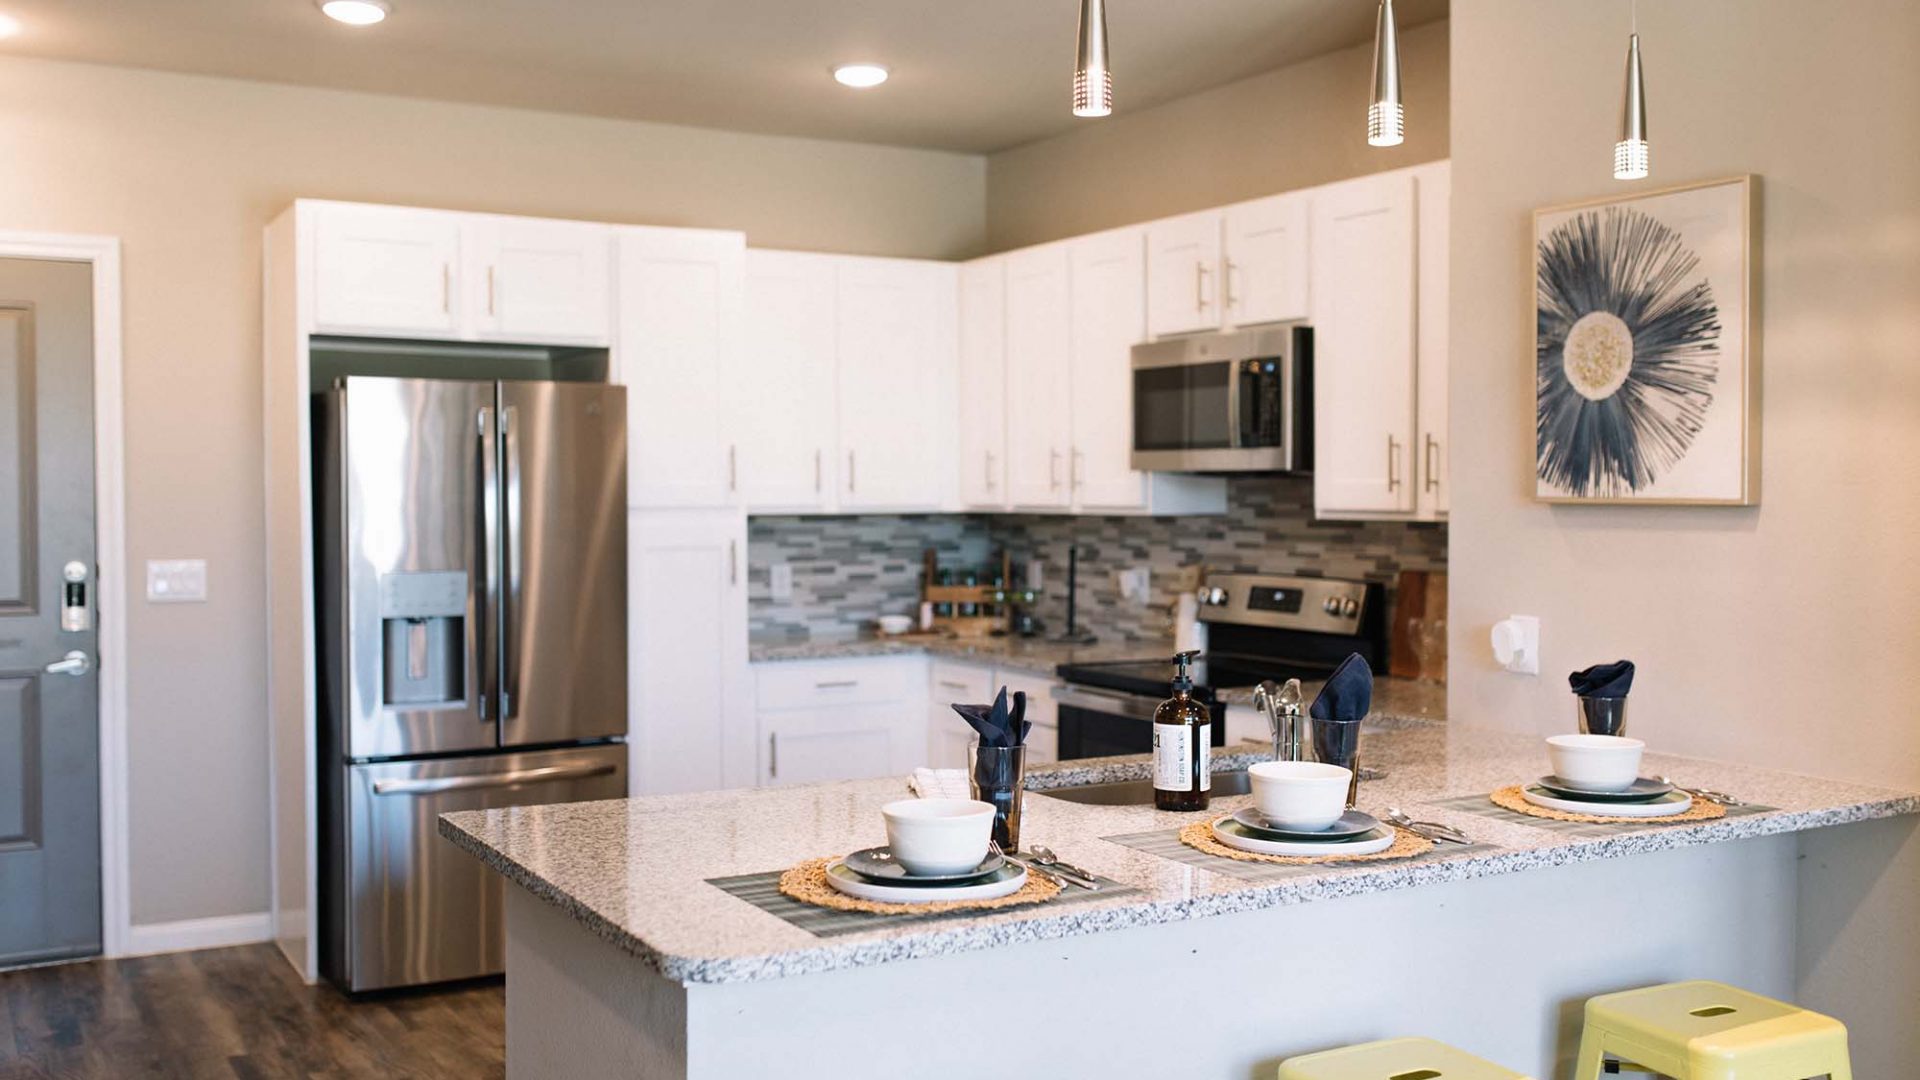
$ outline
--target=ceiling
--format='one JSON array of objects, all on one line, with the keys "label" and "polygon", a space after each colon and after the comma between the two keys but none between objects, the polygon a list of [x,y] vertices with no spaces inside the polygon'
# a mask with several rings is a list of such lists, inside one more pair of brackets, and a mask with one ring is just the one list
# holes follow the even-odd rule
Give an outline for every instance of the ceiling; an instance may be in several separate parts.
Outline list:
[{"label": "ceiling", "polygon": [[[374,28],[352,29],[321,16],[312,0],[0,0],[0,11],[19,18],[23,33],[0,43],[0,54],[27,55],[737,130],[977,152],[996,151],[1098,121],[1072,119],[1067,108],[1078,11],[1077,0],[394,0],[392,17]],[[1141,108],[1371,39],[1374,0],[1108,0],[1117,112]],[[886,63],[895,76],[878,90],[852,91],[831,82],[829,66],[856,59]],[[1402,27],[1445,17],[1448,0],[1399,0]]]}]

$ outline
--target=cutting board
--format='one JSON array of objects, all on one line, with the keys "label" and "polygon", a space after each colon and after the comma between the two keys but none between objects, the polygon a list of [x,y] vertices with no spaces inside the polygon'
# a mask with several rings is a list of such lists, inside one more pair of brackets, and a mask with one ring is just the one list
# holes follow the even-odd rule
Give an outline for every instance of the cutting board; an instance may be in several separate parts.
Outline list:
[{"label": "cutting board", "polygon": [[[1421,673],[1413,650],[1410,626],[1412,620],[1430,617],[1445,617],[1447,610],[1447,575],[1445,571],[1406,570],[1400,573],[1396,583],[1395,598],[1389,629],[1389,675],[1416,679]],[[1444,659],[1438,667],[1444,671]]]}]

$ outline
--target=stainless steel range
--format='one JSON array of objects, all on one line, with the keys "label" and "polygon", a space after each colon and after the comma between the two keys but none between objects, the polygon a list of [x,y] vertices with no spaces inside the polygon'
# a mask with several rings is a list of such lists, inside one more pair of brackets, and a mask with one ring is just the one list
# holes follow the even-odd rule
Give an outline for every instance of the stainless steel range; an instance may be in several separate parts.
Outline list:
[{"label": "stainless steel range", "polygon": [[[1259,574],[1212,574],[1198,593],[1200,618],[1208,627],[1208,648],[1194,671],[1196,697],[1214,710],[1214,746],[1225,745],[1225,705],[1219,701],[1220,690],[1256,685],[1263,680],[1324,679],[1349,654],[1358,652],[1378,671],[1386,662],[1387,619],[1383,586],[1375,583],[1337,579]],[[1057,690],[1060,759],[1146,753],[1150,748],[1152,710],[1169,695],[1174,666],[1169,655],[1060,666],[1056,673],[1067,685]]]}]

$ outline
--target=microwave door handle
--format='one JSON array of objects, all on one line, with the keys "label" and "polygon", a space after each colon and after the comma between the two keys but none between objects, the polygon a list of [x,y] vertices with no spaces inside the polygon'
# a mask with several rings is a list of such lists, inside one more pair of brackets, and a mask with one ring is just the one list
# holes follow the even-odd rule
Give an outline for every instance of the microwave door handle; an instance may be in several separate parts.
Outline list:
[{"label": "microwave door handle", "polygon": [[1227,393],[1227,423],[1229,438],[1229,448],[1240,449],[1245,445],[1245,437],[1242,429],[1240,365],[1239,361],[1227,361],[1226,365]]},{"label": "microwave door handle", "polygon": [[501,409],[502,468],[503,472],[500,558],[502,567],[500,595],[500,716],[503,721],[517,717],[518,672],[522,631],[514,625],[522,609],[520,591],[522,570],[521,473],[517,406],[507,405]]},{"label": "microwave door handle", "polygon": [[494,706],[498,698],[497,650],[493,637],[497,632],[499,591],[497,563],[498,529],[496,430],[493,407],[482,405],[477,410],[476,468],[477,568],[473,607],[475,625],[472,636],[473,647],[478,661],[477,714],[483,722],[497,721]]}]

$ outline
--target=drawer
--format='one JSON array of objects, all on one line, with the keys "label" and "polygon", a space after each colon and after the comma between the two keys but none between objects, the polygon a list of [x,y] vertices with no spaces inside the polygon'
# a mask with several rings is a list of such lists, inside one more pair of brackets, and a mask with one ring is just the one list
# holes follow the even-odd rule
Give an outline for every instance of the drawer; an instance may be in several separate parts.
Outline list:
[{"label": "drawer", "polygon": [[945,706],[957,703],[966,704],[990,703],[997,690],[992,669],[976,665],[938,660],[931,663],[930,698],[935,706]]},{"label": "drawer", "polygon": [[925,661],[917,656],[817,661],[781,661],[755,664],[757,709],[763,711],[816,708],[855,704],[900,703],[923,700]]}]

